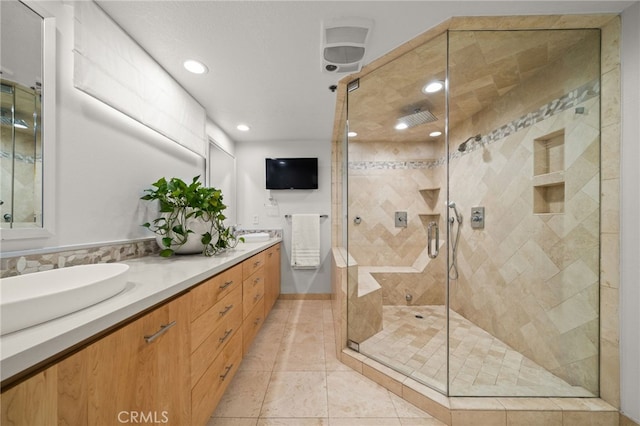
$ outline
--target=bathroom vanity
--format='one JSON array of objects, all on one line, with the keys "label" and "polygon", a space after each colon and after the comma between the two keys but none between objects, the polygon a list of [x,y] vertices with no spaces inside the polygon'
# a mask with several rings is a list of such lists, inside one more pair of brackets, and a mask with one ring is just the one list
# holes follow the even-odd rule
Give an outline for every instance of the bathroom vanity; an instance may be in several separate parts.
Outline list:
[{"label": "bathroom vanity", "polygon": [[[11,353],[2,355],[11,369],[25,368],[9,377],[3,376],[2,425],[64,424],[101,425],[131,423],[151,423],[204,425],[210,417],[278,296],[280,288],[280,240],[273,238],[267,242],[246,244],[241,250],[231,252],[222,258],[182,257],[170,259],[145,258],[127,262],[131,267],[131,287],[112,299],[61,319],[2,337],[3,346],[6,340]],[[54,355],[28,366],[17,366],[16,356],[29,360],[39,347],[56,346],[50,342],[35,343],[19,352],[20,332],[35,336],[57,322],[64,329],[54,341],[63,341],[67,347]],[[67,325],[88,315],[94,317],[92,321],[76,327]],[[78,337],[99,326],[104,327],[85,338]],[[132,304],[139,311],[130,315]],[[107,314],[110,305],[115,310]],[[138,307],[153,303],[145,308]]]}]

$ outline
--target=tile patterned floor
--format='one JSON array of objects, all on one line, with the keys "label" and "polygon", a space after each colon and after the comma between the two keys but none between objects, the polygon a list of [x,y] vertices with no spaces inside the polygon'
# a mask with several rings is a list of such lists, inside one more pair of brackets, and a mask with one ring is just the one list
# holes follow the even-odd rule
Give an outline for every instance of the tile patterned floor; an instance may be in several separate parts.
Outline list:
[{"label": "tile patterned floor", "polygon": [[243,361],[238,371],[209,422],[207,426],[256,426],[279,425],[304,426],[308,425],[333,426],[443,426],[441,422],[338,361],[335,355],[335,344],[330,301],[308,301],[278,300]]},{"label": "tile patterned floor", "polygon": [[[582,387],[573,386],[554,375],[455,312],[451,310],[450,323],[451,335],[450,346],[451,395],[460,396],[594,396]],[[383,330],[360,344],[360,352],[425,384],[443,391],[447,379],[446,370],[446,320],[444,306],[383,306]]]}]

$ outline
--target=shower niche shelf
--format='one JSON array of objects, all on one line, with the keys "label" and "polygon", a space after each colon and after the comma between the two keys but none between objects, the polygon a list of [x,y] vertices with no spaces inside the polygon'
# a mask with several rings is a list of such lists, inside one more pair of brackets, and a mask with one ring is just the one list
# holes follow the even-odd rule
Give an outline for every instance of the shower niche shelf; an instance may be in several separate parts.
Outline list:
[{"label": "shower niche shelf", "polygon": [[436,187],[434,188],[430,188],[420,189],[419,191],[427,205],[431,209],[435,209],[437,205],[440,188]]},{"label": "shower niche shelf", "polygon": [[440,187],[433,187],[429,188],[418,189],[425,202],[428,208],[432,212],[428,212],[417,214],[425,227],[431,222],[435,222],[439,224],[441,214],[433,212],[437,207]]},{"label": "shower niche shelf", "polygon": [[418,214],[418,215],[421,220],[423,225],[427,227],[430,222],[435,222],[439,224],[440,216],[442,216],[438,213],[421,213],[423,214]]},{"label": "shower niche shelf", "polygon": [[533,185],[533,214],[555,214],[564,213],[565,197],[564,148],[565,150],[565,135],[564,128],[534,140],[533,170],[534,174],[532,181]]}]

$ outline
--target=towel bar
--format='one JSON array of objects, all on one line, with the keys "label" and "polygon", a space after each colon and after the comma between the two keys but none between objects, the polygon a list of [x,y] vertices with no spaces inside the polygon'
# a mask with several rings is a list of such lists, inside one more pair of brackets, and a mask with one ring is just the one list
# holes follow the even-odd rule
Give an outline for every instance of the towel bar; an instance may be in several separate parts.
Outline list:
[{"label": "towel bar", "polygon": [[[321,216],[320,214],[320,218],[326,218],[330,217],[326,214],[322,214]],[[286,218],[290,218],[293,216],[290,214],[285,214],[284,217]]]}]

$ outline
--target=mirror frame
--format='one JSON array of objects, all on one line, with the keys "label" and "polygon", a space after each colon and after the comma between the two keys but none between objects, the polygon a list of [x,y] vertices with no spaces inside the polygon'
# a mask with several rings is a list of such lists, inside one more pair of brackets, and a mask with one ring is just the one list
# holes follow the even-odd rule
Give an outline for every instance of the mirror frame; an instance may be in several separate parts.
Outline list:
[{"label": "mirror frame", "polygon": [[42,227],[34,228],[0,229],[0,240],[16,240],[40,238],[48,238],[54,235],[56,220],[55,211],[56,147],[56,45],[56,22],[55,17],[34,0],[19,0],[26,6],[42,17],[43,21],[43,47],[42,94],[43,98],[41,106],[42,144]]}]

